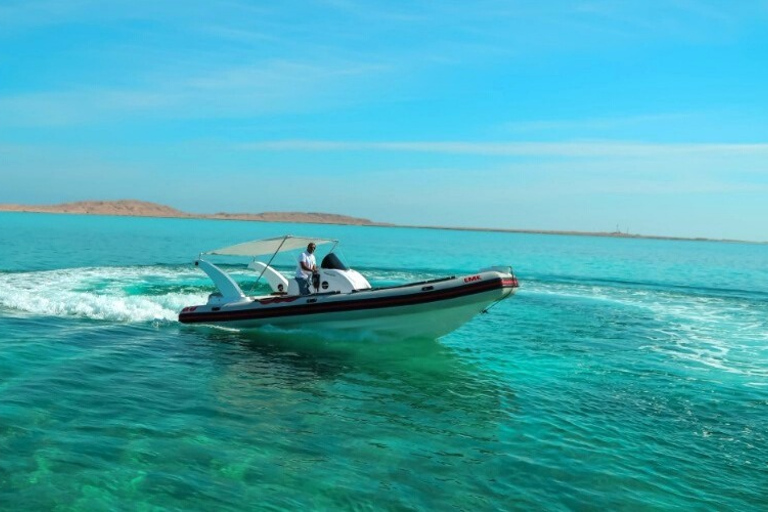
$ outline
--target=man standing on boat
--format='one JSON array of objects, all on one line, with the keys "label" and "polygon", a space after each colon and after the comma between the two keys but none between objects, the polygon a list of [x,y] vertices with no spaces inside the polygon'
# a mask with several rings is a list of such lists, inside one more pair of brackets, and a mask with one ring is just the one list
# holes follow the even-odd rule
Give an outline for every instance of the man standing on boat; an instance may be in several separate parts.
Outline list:
[{"label": "man standing on boat", "polygon": [[316,260],[314,254],[316,247],[315,243],[309,243],[306,251],[302,253],[298,260],[298,265],[296,271],[295,280],[297,281],[301,295],[309,295],[309,280],[317,269],[316,266]]}]

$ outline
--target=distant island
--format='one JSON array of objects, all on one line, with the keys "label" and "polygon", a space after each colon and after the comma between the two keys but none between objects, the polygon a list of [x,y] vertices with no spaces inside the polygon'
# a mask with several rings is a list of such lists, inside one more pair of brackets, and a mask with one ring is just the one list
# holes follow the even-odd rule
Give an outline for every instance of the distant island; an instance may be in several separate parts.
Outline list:
[{"label": "distant island", "polygon": [[377,223],[367,219],[327,213],[303,212],[226,213],[196,214],[181,211],[168,206],[150,202],[129,199],[112,201],[83,201],[51,205],[34,205],[0,204],[0,211],[66,214],[81,214],[119,216],[155,217],[170,218],[185,218],[274,222],[307,223],[356,225],[369,225],[388,226],[392,224]]},{"label": "distant island", "polygon": [[132,199],[108,201],[82,201],[50,205],[34,205],[0,204],[0,211],[39,213],[99,215],[224,220],[348,225],[378,227],[399,227],[408,228],[517,233],[528,234],[585,236],[692,241],[703,241],[753,243],[761,243],[726,239],[693,238],[632,234],[620,231],[608,232],[590,232],[469,227],[456,227],[417,225],[399,225],[373,221],[368,219],[328,213],[302,212],[227,213],[223,212],[207,214],[187,213],[165,205]]}]

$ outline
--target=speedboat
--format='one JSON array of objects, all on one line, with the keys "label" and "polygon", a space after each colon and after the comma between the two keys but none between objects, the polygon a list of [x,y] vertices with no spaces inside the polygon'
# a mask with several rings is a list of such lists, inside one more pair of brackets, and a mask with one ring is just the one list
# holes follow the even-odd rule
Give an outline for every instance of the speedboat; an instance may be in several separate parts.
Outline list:
[{"label": "speedboat", "polygon": [[[282,237],[248,242],[201,253],[194,264],[209,276],[217,288],[217,292],[211,293],[206,304],[185,307],[179,314],[179,322],[186,324],[201,324],[247,330],[271,327],[282,329],[310,329],[314,332],[360,331],[388,338],[438,338],[453,331],[481,312],[512,295],[519,286],[511,266],[499,266],[486,268],[469,275],[451,276],[394,286],[373,287],[365,277],[345,264],[334,251],[339,241],[286,235]],[[312,277],[309,295],[301,295],[296,279],[288,279],[270,264],[279,253],[305,248],[309,244],[333,244]],[[269,295],[247,296],[229,274],[214,264],[202,258],[203,254],[252,257],[248,266],[266,280],[272,291]],[[255,258],[272,255],[266,263]]]}]

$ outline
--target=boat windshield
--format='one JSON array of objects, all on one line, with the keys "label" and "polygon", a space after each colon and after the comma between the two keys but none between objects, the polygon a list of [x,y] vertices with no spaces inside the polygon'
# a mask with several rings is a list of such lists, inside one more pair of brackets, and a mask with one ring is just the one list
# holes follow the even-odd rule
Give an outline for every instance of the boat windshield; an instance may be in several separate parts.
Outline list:
[{"label": "boat windshield", "polygon": [[343,263],[339,257],[333,252],[326,255],[323,259],[321,263],[321,268],[326,269],[349,270],[349,267]]}]

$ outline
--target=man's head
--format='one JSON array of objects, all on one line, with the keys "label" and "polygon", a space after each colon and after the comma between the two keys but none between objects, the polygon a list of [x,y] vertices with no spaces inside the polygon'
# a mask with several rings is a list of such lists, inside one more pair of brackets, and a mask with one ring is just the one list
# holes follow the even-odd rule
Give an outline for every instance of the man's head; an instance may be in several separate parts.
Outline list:
[{"label": "man's head", "polygon": [[314,243],[309,243],[307,247],[307,251],[311,254],[315,251],[316,247],[316,244]]}]

